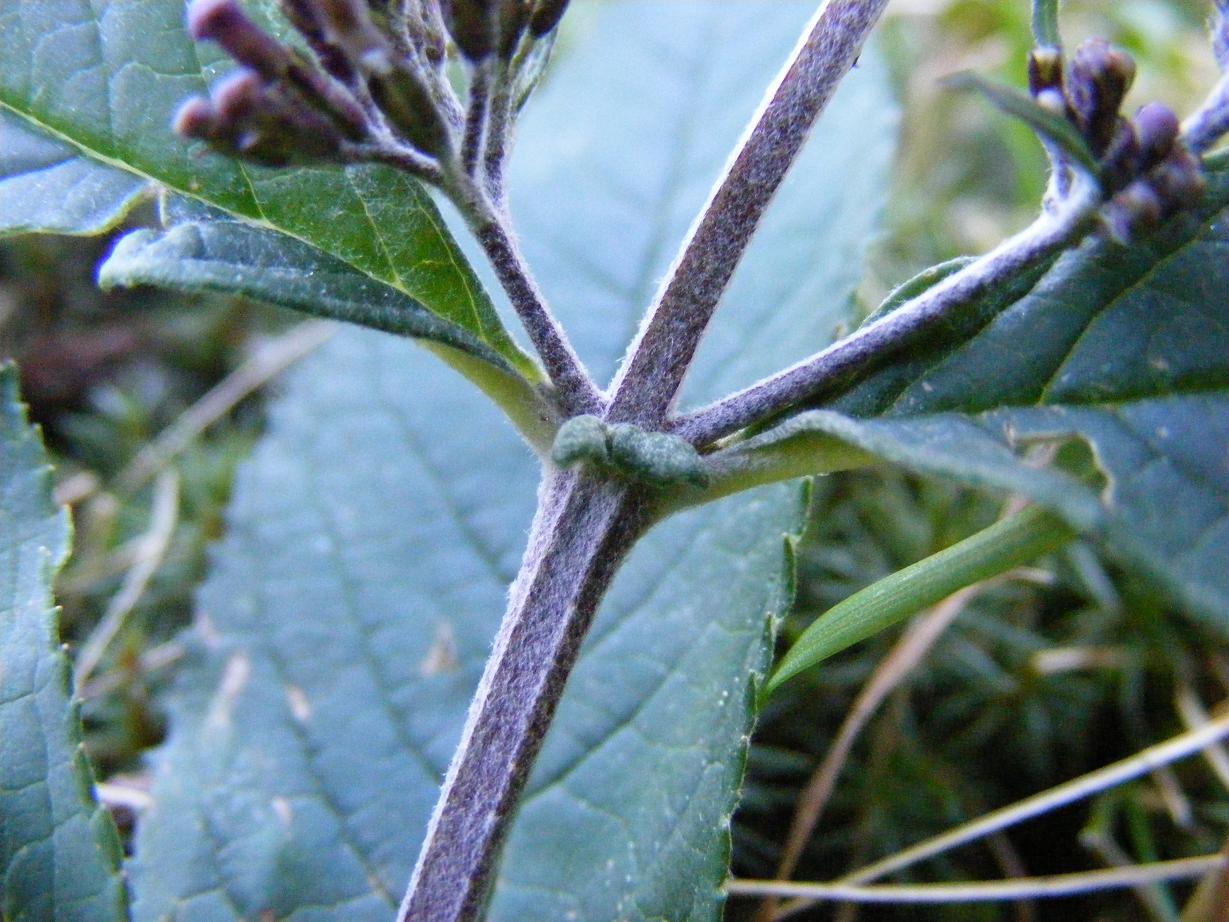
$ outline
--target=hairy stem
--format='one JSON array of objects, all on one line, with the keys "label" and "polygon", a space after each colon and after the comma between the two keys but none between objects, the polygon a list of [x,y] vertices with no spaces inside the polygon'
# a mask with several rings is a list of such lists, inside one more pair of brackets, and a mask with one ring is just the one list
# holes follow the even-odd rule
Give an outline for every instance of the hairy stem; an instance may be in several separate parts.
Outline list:
[{"label": "hairy stem", "polygon": [[603,399],[569,341],[565,332],[547,305],[545,298],[525,261],[505,213],[491,204],[483,193],[468,182],[469,194],[454,196],[464,213],[533,344],[557,392],[558,403],[565,416],[600,412],[604,405]]},{"label": "hairy stem", "polygon": [[670,423],[669,430],[701,446],[796,406],[833,384],[880,362],[1021,269],[1061,250],[1086,231],[1089,220],[1100,200],[1100,190],[1087,181],[1062,204],[1060,212],[1043,214],[1036,222],[989,253],[950,276],[901,307],[807,359],[759,383]]},{"label": "hairy stem", "polygon": [[844,75],[851,69],[888,0],[826,0],[765,102],[698,220],[659,293],[614,384],[610,418],[652,428],[659,426],[673,403],[702,336],[766,208]]},{"label": "hairy stem", "polygon": [[498,850],[597,606],[618,565],[647,523],[646,507],[638,495],[624,485],[573,473],[554,473],[544,483],[534,528],[522,567],[510,593],[509,606],[471,707],[459,746],[453,758],[412,879],[398,917],[401,922],[470,922],[480,917]]}]

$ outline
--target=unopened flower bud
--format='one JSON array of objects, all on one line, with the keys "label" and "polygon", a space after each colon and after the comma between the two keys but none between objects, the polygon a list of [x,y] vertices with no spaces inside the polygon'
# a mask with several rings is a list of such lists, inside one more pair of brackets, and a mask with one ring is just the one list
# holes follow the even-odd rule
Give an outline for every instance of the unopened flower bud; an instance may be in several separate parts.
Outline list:
[{"label": "unopened flower bud", "polygon": [[188,29],[194,39],[215,41],[240,63],[258,73],[267,81],[276,80],[284,74],[289,62],[288,50],[253,22],[243,11],[235,0],[194,0],[188,11]]},{"label": "unopened flower bud", "polygon": [[1144,170],[1158,163],[1168,155],[1178,137],[1180,130],[1180,123],[1174,112],[1166,105],[1159,103],[1151,103],[1142,107],[1135,116],[1135,122]]},{"label": "unopened flower bud", "polygon": [[354,66],[343,49],[328,39],[326,25],[322,18],[320,10],[315,0],[281,0],[281,8],[288,21],[302,36],[324,70],[344,83],[351,83],[356,77]]},{"label": "unopened flower bud", "polygon": [[221,134],[218,114],[208,99],[199,96],[190,98],[180,106],[173,117],[172,126],[173,131],[182,137],[200,140],[213,140]]},{"label": "unopened flower bud", "polygon": [[510,60],[513,56],[520,40],[526,29],[532,9],[532,0],[501,0],[499,19],[499,43],[498,54],[501,59]]},{"label": "unopened flower bud", "polygon": [[1100,155],[1113,137],[1119,110],[1126,93],[1134,79],[1135,67],[1133,59],[1125,52],[1112,46],[1103,39],[1094,38],[1082,43],[1077,49],[1072,61],[1066,87],[1069,101],[1077,121],[1095,154]]},{"label": "unopened flower bud", "polygon": [[529,29],[534,38],[541,38],[556,28],[567,8],[569,0],[538,0],[530,21]]},{"label": "unopened flower bud", "polygon": [[359,69],[371,72],[386,72],[391,68],[390,51],[387,41],[371,20],[367,6],[360,0],[316,0],[320,20],[324,26],[327,40],[342,49]]},{"label": "unopened flower bud", "polygon": [[1126,189],[1114,196],[1102,211],[1102,219],[1113,238],[1123,244],[1129,243],[1140,230],[1154,226],[1161,221],[1163,210],[1161,200],[1147,180],[1140,179],[1131,183]]},{"label": "unopened flower bud", "polygon": [[1061,90],[1063,83],[1063,61],[1060,49],[1053,47],[1039,47],[1031,51],[1028,60],[1028,73],[1030,93],[1036,98],[1045,90]]},{"label": "unopened flower bud", "polygon": [[1140,173],[1142,166],[1142,160],[1139,142],[1134,125],[1125,118],[1117,117],[1114,133],[1101,159],[1101,180],[1105,193],[1111,194],[1122,188]]},{"label": "unopened flower bud", "polygon": [[273,107],[269,97],[265,90],[265,84],[258,74],[243,67],[234,71],[217,81],[211,89],[212,102],[221,121],[227,123],[238,123],[251,120],[259,115],[271,112]]},{"label": "unopened flower bud", "polygon": [[494,51],[496,35],[496,13],[499,0],[446,0],[444,14],[448,29],[456,45],[464,57],[475,63],[482,61]]},{"label": "unopened flower bud", "polygon": [[417,149],[436,158],[442,157],[451,149],[452,136],[421,76],[407,66],[399,66],[390,73],[382,75],[372,75],[369,79],[369,87],[377,104],[388,118]]},{"label": "unopened flower bud", "polygon": [[1163,217],[1167,217],[1198,203],[1202,197],[1206,187],[1200,160],[1189,152],[1184,146],[1177,144],[1171,150],[1164,160],[1148,174],[1147,179],[1161,200]]}]

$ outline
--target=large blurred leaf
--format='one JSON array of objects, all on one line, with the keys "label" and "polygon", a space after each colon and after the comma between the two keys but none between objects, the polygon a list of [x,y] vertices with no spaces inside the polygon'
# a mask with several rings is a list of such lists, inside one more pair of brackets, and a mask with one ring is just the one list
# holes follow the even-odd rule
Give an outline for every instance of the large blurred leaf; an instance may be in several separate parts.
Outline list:
[{"label": "large blurred leaf", "polygon": [[[1178,218],[1158,233],[1128,248],[1096,237],[1051,263],[1022,274],[925,344],[860,383],[825,410],[801,413],[761,439],[771,442],[817,428],[913,469],[1025,494],[1064,516],[1074,527],[1102,538],[1117,555],[1148,573],[1186,605],[1229,634],[1229,390],[1229,164],[1222,160],[1209,171],[1209,191],[1199,215]],[[1103,485],[1049,462],[1031,448],[1075,441],[1089,447]]]},{"label": "large blurred leaf", "polygon": [[102,922],[127,918],[125,885],[120,871],[121,853],[119,838],[109,815],[94,799],[92,775],[81,746],[79,714],[71,699],[69,665],[60,645],[56,613],[50,597],[50,580],[69,552],[69,525],[66,512],[53,504],[50,492],[50,472],[37,433],[27,422],[17,395],[16,372],[11,367],[0,367],[0,865],[3,869],[0,915],[15,922]]},{"label": "large blurred leaf", "polygon": [[[346,334],[302,368],[273,414],[268,437],[238,482],[229,535],[218,551],[172,716],[173,737],[159,764],[154,809],[141,828],[135,872],[139,918],[239,919],[269,908],[277,917],[384,919],[400,897],[516,568],[532,510],[536,470],[510,433],[467,392],[433,374],[394,341]],[[800,523],[800,489],[784,484],[680,515],[651,532],[618,575],[574,673],[507,847],[491,911],[493,919],[712,919],[717,913],[751,712],[751,678],[769,662],[771,623],[789,601],[791,567],[781,537]],[[812,7],[747,3],[673,5],[613,4],[572,47],[521,133],[520,163],[512,178],[531,252],[548,254],[542,235],[592,222],[593,270],[571,260],[544,258],[541,276],[569,321],[584,320],[584,351],[607,364],[621,351],[661,269]],[[845,311],[890,155],[891,109],[883,66],[869,53],[831,115],[843,147],[817,142],[791,184],[806,206],[783,199],[745,271],[769,280],[775,258],[781,276],[761,296],[749,280],[723,322],[742,328],[745,341],[790,310],[800,339],[764,336],[754,346],[769,353],[734,361],[716,342],[696,389],[707,399],[822,340]],[[632,221],[615,190],[649,182],[671,202]],[[646,280],[596,304],[606,271]],[[586,110],[616,90],[636,105],[592,119]],[[714,121],[705,131],[684,130],[677,116],[691,104]],[[827,287],[835,309],[817,316],[808,288]],[[722,66],[705,80],[694,69],[709,56]],[[631,130],[652,109],[653,130]],[[838,267],[816,266],[830,252]]]},{"label": "large blurred leaf", "polygon": [[88,234],[102,232],[119,221],[147,185],[144,181],[128,173],[85,158],[74,148],[35,129],[0,107],[0,236],[29,232]]},{"label": "large blurred leaf", "polygon": [[0,8],[0,33],[6,42],[0,61],[0,105],[91,159],[165,186],[311,244],[368,275],[408,295],[444,319],[470,332],[519,368],[529,365],[503,328],[485,292],[461,256],[428,194],[417,182],[388,167],[275,170],[249,166],[208,153],[173,136],[169,127],[174,110],[186,97],[203,92],[208,80],[229,67],[213,50],[193,43],[185,32],[183,0],[7,0]]}]

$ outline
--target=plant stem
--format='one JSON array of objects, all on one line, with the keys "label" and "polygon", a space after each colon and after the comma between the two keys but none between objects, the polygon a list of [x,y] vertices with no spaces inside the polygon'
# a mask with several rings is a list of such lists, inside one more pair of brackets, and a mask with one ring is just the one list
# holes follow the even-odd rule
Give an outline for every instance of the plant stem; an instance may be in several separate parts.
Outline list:
[{"label": "plant stem", "polygon": [[601,412],[604,406],[603,399],[569,341],[565,332],[552,313],[524,258],[504,212],[490,203],[486,196],[469,184],[470,194],[453,197],[462,209],[545,367],[547,373],[557,390],[557,398],[565,416]]},{"label": "plant stem", "polygon": [[646,506],[638,494],[622,484],[583,474],[556,472],[544,483],[534,527],[521,569],[510,593],[509,606],[477,691],[399,915],[400,922],[470,922],[480,917],[498,850],[595,611],[617,567],[647,523]]},{"label": "plant stem", "polygon": [[1085,232],[1091,215],[1100,200],[1100,190],[1086,180],[1062,205],[1058,213],[1044,213],[1036,222],[989,253],[919,295],[905,305],[786,370],[693,413],[672,421],[668,429],[702,447],[720,438],[800,404],[828,386],[881,361],[1021,269],[1061,250]]},{"label": "plant stem", "polygon": [[766,208],[844,75],[853,67],[863,45],[888,0],[828,0],[821,7],[765,102],[690,234],[679,257],[667,277],[612,388],[610,419],[658,428],[673,403],[702,336]]}]

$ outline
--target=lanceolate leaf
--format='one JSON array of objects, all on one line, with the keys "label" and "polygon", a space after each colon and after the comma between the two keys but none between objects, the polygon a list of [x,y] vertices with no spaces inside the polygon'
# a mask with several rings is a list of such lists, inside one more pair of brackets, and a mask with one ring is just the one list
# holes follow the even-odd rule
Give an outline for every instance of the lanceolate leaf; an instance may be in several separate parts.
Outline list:
[{"label": "lanceolate leaf", "polygon": [[173,136],[169,127],[174,111],[186,97],[200,93],[220,69],[215,51],[194,44],[185,31],[183,0],[9,0],[0,7],[0,31],[6,43],[0,61],[0,108],[6,108],[86,157],[207,202],[226,211],[312,244],[374,279],[393,286],[444,319],[465,329],[518,367],[528,363],[503,328],[489,300],[459,252],[428,194],[417,182],[387,167],[273,170],[249,166],[208,153]]},{"label": "lanceolate leaf", "polygon": [[[299,371],[271,416],[269,435],[239,480],[227,538],[217,552],[172,713],[170,743],[158,762],[154,807],[140,829],[134,873],[138,918],[277,918],[382,920],[388,918],[401,894],[521,555],[534,500],[535,465],[487,407],[391,339],[344,333]],[[782,536],[800,524],[802,499],[798,485],[780,485],[678,515],[650,534],[621,571],[582,654],[506,848],[490,914],[491,919],[715,919],[728,858],[727,820],[737,801],[755,680],[771,655],[771,624],[791,596],[791,562]],[[583,349],[607,362],[621,351],[650,290],[765,86],[811,11],[810,4],[619,4],[611,5],[560,61],[521,136],[513,187],[522,202],[550,196],[521,228],[531,250],[551,252],[542,235],[557,226],[607,228],[592,271],[560,257],[547,261],[541,278],[569,319],[591,310]],[[767,337],[768,363],[795,357],[843,316],[890,153],[892,113],[882,64],[869,52],[831,115],[857,150],[847,165],[821,140],[797,174],[795,191],[818,205],[778,212],[754,256],[760,278],[770,278],[773,258],[812,265],[826,250],[843,254],[841,270],[801,276],[798,292],[781,282],[761,300],[749,286],[721,322],[749,337],[777,310],[792,310],[800,339]],[[619,82],[654,110],[668,91],[673,101],[639,131],[584,115]],[[704,400],[759,373],[747,363],[711,359],[695,393]],[[611,190],[652,179],[670,207],[632,212]],[[723,116],[706,131],[682,130],[677,115],[689,105]],[[604,283],[599,266],[644,283],[589,301]],[[720,76],[697,81],[687,75],[709,54],[721,59]],[[821,284],[836,306],[818,317],[806,290]],[[571,192],[552,184],[562,171],[580,177]]]},{"label": "lanceolate leaf", "polygon": [[[1118,557],[1144,571],[1192,609],[1229,633],[1229,414],[1229,207],[1229,167],[1223,160],[1209,169],[1209,191],[1199,215],[1179,218],[1154,235],[1127,248],[1099,237],[1001,287],[998,304],[976,306],[966,317],[904,359],[862,381],[824,409],[801,413],[762,438],[775,441],[809,430],[826,432],[902,465],[979,485],[1018,491],[1061,514],[1077,529],[1101,537]],[[1073,441],[1087,444],[1106,484],[1096,486],[1047,462],[1041,447]]]},{"label": "lanceolate leaf", "polygon": [[75,148],[41,133],[0,107],[0,236],[31,232],[70,234],[89,234],[101,232],[119,221],[144,190],[146,183],[133,175],[85,158]]},{"label": "lanceolate leaf", "polygon": [[68,553],[69,527],[66,512],[53,504],[50,493],[50,472],[37,433],[29,425],[17,397],[15,370],[0,366],[0,865],[4,873],[0,890],[0,913],[6,921],[104,922],[127,919],[125,886],[120,870],[120,841],[109,815],[94,799],[92,775],[81,746],[79,714],[71,699],[69,665],[60,646],[56,613],[51,601],[50,581]]}]

